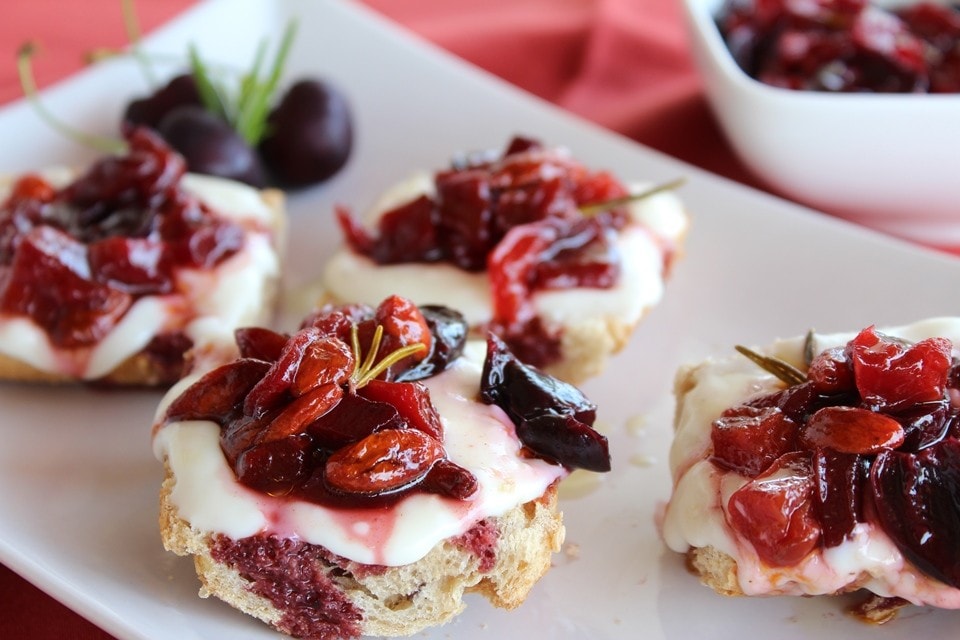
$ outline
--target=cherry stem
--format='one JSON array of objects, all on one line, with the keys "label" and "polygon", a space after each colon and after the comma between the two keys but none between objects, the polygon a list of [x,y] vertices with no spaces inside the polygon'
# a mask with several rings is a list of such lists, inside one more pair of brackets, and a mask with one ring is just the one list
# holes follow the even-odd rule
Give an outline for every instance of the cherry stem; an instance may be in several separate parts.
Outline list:
[{"label": "cherry stem", "polygon": [[156,86],[157,82],[150,59],[143,52],[140,46],[142,34],[136,12],[134,0],[122,0],[121,3],[124,24],[128,39],[131,45],[131,51],[134,57],[139,62],[140,67],[151,86]]},{"label": "cherry stem", "polygon": [[122,141],[115,138],[91,135],[68,125],[49,112],[40,100],[39,95],[32,68],[32,59],[36,52],[37,47],[35,43],[29,42],[21,46],[17,55],[17,66],[20,83],[25,96],[43,121],[66,137],[102,152],[109,153],[124,153],[128,146]]},{"label": "cherry stem", "polygon": [[685,177],[681,177],[671,181],[656,185],[637,193],[632,193],[618,198],[614,198],[606,201],[581,205],[580,209],[581,213],[588,216],[620,206],[648,198],[662,192],[674,190],[682,186],[686,181]]}]

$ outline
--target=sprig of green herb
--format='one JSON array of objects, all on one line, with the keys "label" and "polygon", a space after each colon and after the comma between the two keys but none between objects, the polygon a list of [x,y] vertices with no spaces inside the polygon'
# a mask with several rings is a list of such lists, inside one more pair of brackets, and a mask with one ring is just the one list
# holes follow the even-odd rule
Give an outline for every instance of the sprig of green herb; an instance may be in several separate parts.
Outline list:
[{"label": "sprig of green herb", "polygon": [[587,216],[594,215],[603,211],[607,210],[651,197],[662,192],[678,189],[686,182],[685,178],[681,177],[671,181],[659,184],[639,192],[601,202],[589,203],[580,206],[580,212]]},{"label": "sprig of green herb", "polygon": [[388,354],[378,361],[377,357],[383,335],[383,326],[378,324],[375,329],[366,357],[361,364],[361,351],[357,327],[355,323],[351,328],[351,345],[354,357],[354,370],[351,377],[354,389],[359,389],[376,378],[384,371],[394,364],[407,357],[415,354],[426,349],[426,345],[418,342],[401,347]]},{"label": "sprig of green herb", "polygon": [[273,98],[280,81],[285,64],[297,30],[297,22],[291,21],[287,26],[273,61],[267,73],[263,74],[267,45],[265,40],[259,44],[251,69],[241,76],[235,96],[231,97],[225,86],[211,73],[195,46],[191,45],[189,51],[191,70],[204,106],[207,110],[228,122],[249,145],[256,146],[266,133],[267,121]]},{"label": "sprig of green herb", "polygon": [[791,364],[777,358],[763,355],[741,345],[735,345],[736,350],[762,368],[790,386],[800,384],[806,381],[806,375]]}]

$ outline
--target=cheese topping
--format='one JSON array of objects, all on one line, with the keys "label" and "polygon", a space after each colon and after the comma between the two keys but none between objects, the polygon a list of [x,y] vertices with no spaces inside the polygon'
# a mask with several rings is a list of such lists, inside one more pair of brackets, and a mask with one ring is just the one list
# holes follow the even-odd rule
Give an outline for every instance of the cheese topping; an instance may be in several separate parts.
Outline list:
[{"label": "cheese topping", "polygon": [[[246,234],[243,248],[212,269],[178,269],[176,276],[176,294],[145,296],[137,299],[124,316],[101,341],[89,349],[58,349],[47,339],[46,331],[27,317],[0,317],[0,353],[26,363],[39,370],[89,380],[105,376],[123,362],[141,351],[157,333],[180,328],[197,345],[225,346],[233,344],[233,329],[239,326],[264,323],[268,318],[270,296],[280,273],[279,257],[273,247],[274,214],[261,198],[258,191],[243,184],[208,176],[186,175],[181,182],[182,188],[206,204],[219,215],[243,225]],[[70,173],[60,169],[51,169],[43,175],[55,186],[62,186],[71,180]],[[5,200],[11,187],[0,184],[0,201]]]},{"label": "cheese topping", "polygon": [[[677,378],[689,381],[677,413],[675,438],[671,449],[670,466],[674,481],[673,494],[666,508],[662,525],[663,539],[672,550],[683,553],[691,548],[712,547],[736,559],[738,584],[746,595],[824,595],[863,587],[885,597],[897,596],[916,604],[960,609],[960,590],[928,577],[906,560],[896,546],[882,530],[868,523],[859,523],[852,534],[839,546],[814,551],[796,566],[771,568],[765,565],[748,542],[740,539],[727,523],[725,509],[730,496],[749,479],[710,463],[712,421],[725,409],[782,387],[776,379],[740,355],[723,359],[706,361],[695,367],[681,370]],[[960,318],[935,318],[905,326],[879,330],[883,333],[915,342],[930,337],[945,337],[960,346]],[[803,368],[803,338],[777,341],[764,352]],[[856,336],[852,333],[816,335],[815,352],[844,345]]]},{"label": "cheese topping", "polygon": [[[629,207],[632,223],[619,233],[614,247],[622,261],[621,275],[616,285],[608,289],[580,288],[534,292],[534,305],[548,328],[558,328],[596,318],[613,318],[625,324],[637,323],[645,310],[658,303],[663,294],[665,253],[680,242],[687,230],[688,221],[680,198],[667,191],[633,203]],[[324,276],[324,286],[335,299],[375,305],[389,295],[398,294],[420,304],[443,304],[462,312],[471,326],[482,325],[492,319],[492,298],[486,274],[468,272],[446,263],[416,263],[381,265],[346,248],[339,249],[328,264]],[[369,224],[391,209],[422,194],[433,194],[433,182],[428,173],[418,173],[406,181],[399,183],[384,193],[364,219]],[[650,185],[632,184],[633,192],[640,192]]]},{"label": "cheese topping", "polygon": [[[176,481],[170,497],[180,516],[189,521],[194,528],[239,539],[264,532],[320,545],[337,554],[361,563],[397,566],[417,561],[442,540],[465,533],[482,518],[501,515],[518,505],[538,498],[552,483],[568,474],[562,466],[519,455],[521,447],[512,422],[499,407],[481,404],[477,400],[486,344],[479,341],[468,343],[465,354],[441,374],[421,381],[427,386],[444,425],[444,445],[449,459],[473,473],[479,483],[478,492],[463,502],[431,494],[414,493],[389,509],[377,508],[333,509],[313,503],[273,497],[251,490],[238,482],[220,447],[220,429],[216,423],[204,421],[174,422],[155,430],[154,453],[159,460],[166,461]],[[157,412],[158,423],[170,402],[201,376],[196,373],[174,386],[165,397]]]}]

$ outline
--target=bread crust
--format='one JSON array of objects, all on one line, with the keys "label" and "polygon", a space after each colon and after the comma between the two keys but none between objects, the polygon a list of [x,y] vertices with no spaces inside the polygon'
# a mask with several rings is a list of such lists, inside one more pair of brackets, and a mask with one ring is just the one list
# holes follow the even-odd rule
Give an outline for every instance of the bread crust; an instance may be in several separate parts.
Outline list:
[{"label": "bread crust", "polygon": [[[548,571],[552,554],[560,550],[564,537],[563,517],[557,506],[557,486],[554,482],[540,498],[520,505],[492,520],[498,532],[495,563],[491,569],[482,572],[479,557],[452,539],[440,542],[422,560],[402,566],[369,568],[349,561],[338,563],[316,559],[316,567],[326,576],[331,577],[349,601],[362,612],[361,635],[386,636],[411,635],[429,627],[444,624],[464,609],[463,594],[471,592],[480,593],[495,606],[510,609],[521,604],[535,583]],[[192,556],[201,585],[200,597],[213,596],[282,631],[283,612],[268,599],[250,591],[251,584],[237,569],[217,561],[211,554],[213,535],[197,529],[180,516],[170,497],[176,480],[166,463],[166,475],[160,494],[160,527],[164,548],[179,555]]]},{"label": "bread crust", "polygon": [[[171,376],[171,372],[166,369],[144,349],[129,357],[104,376],[87,382],[112,386],[149,387],[169,385],[179,379],[179,375]],[[57,385],[74,383],[83,381],[74,376],[60,372],[41,370],[26,362],[4,353],[0,353],[0,381]],[[269,226],[274,248],[281,259],[286,245],[287,217],[285,211],[285,197],[282,191],[275,189],[267,189],[259,192],[262,202],[269,208],[271,215]],[[278,282],[268,282],[269,300],[275,300],[278,292]]]}]

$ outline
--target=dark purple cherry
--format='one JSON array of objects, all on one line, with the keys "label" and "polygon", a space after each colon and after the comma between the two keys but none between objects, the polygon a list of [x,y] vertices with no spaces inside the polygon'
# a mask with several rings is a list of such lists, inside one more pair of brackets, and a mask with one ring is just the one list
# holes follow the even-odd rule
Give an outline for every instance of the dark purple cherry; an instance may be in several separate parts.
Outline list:
[{"label": "dark purple cherry", "polygon": [[166,115],[176,108],[185,105],[201,106],[202,102],[194,77],[190,74],[182,74],[171,79],[169,83],[149,96],[131,101],[128,105],[123,116],[123,124],[138,126],[143,125],[155,129]]},{"label": "dark purple cherry", "polygon": [[189,171],[240,181],[258,187],[265,185],[264,171],[260,160],[256,153],[230,125],[202,107],[193,105],[177,107],[165,116],[160,123],[157,130],[170,146],[184,156]]},{"label": "dark purple cherry", "polygon": [[953,587],[960,587],[960,546],[956,542],[960,534],[960,440],[948,438],[915,454],[895,451],[886,452],[877,457],[871,469],[871,485],[876,513],[882,527],[906,557],[925,573]]},{"label": "dark purple cherry", "polygon": [[335,87],[318,80],[301,80],[290,88],[268,118],[268,130],[259,147],[264,161],[281,184],[292,187],[302,187],[328,179],[344,166],[352,150],[353,127],[350,109],[346,99]]},{"label": "dark purple cherry", "polygon": [[610,471],[610,457],[606,438],[592,429],[596,408],[576,387],[553,377],[521,362],[511,353],[502,340],[490,333],[487,340],[487,355],[481,377],[481,402],[500,406],[515,424],[519,440],[535,453],[570,468],[582,468],[593,471]]}]

